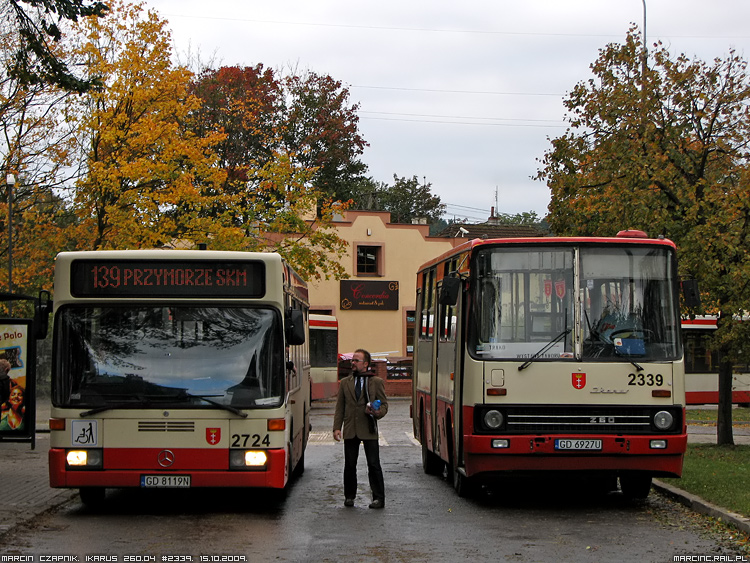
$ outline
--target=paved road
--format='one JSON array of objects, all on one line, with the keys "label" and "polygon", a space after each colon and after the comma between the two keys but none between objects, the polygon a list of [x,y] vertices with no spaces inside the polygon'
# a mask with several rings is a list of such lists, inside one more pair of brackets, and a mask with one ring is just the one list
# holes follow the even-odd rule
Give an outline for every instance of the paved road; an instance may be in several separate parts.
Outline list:
[{"label": "paved road", "polygon": [[[49,411],[42,407],[39,411],[37,446],[35,450],[30,450],[28,444],[0,443],[0,480],[3,484],[0,499],[0,554],[4,553],[2,546],[7,539],[3,534],[12,530],[16,532],[27,529],[31,521],[49,509],[65,505],[72,500],[72,506],[77,506],[77,491],[49,488],[47,472],[47,453],[49,446],[49,434],[44,432]],[[401,410],[401,416],[389,416],[381,422],[384,447],[401,452],[399,459],[384,462],[387,477],[407,472],[409,477],[403,486],[410,486],[410,480],[416,478],[420,486],[434,486],[434,481],[421,474],[419,463],[419,448],[413,438],[408,417],[408,401],[394,401],[394,413]],[[315,403],[313,412],[314,424],[308,459],[309,467],[317,459],[316,463],[329,465],[336,474],[329,486],[330,501],[337,507],[341,500],[335,497],[340,485],[340,446],[335,446],[330,431],[333,403]],[[689,425],[689,438],[691,442],[715,442],[715,428],[707,425]],[[683,502],[695,508],[710,512],[714,510],[726,521],[733,517],[718,507],[705,509],[705,502],[676,490],[674,494]],[[736,427],[735,437],[736,443],[750,443],[750,427]],[[739,518],[738,523],[750,532],[750,524],[745,520]],[[361,506],[369,501],[363,494],[358,502]],[[304,478],[309,480],[312,469]],[[399,501],[391,499],[390,505]],[[321,513],[320,517],[325,519],[326,515]],[[367,483],[363,474],[362,482]]]}]

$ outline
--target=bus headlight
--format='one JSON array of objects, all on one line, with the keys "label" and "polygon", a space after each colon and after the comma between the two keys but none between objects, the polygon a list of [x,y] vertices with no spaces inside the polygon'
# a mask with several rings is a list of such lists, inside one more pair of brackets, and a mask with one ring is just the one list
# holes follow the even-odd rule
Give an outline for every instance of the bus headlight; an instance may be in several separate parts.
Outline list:
[{"label": "bus headlight", "polygon": [[230,469],[265,469],[268,459],[267,453],[262,450],[230,450]]},{"label": "bus headlight", "polygon": [[669,430],[672,426],[674,422],[674,417],[670,412],[666,411],[660,411],[655,414],[653,419],[655,427],[659,430],[664,431]]},{"label": "bus headlight", "polygon": [[504,419],[502,413],[497,410],[488,410],[484,415],[484,423],[486,427],[490,429],[495,430],[501,427],[503,423]]},{"label": "bus headlight", "polygon": [[81,449],[79,450],[68,450],[66,454],[66,464],[69,469],[101,469],[103,466],[103,457],[101,449]]}]

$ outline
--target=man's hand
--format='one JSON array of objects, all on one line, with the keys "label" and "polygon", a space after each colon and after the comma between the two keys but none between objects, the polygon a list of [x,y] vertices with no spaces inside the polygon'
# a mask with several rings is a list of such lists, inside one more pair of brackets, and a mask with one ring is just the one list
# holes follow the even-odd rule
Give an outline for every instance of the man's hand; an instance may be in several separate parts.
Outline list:
[{"label": "man's hand", "polygon": [[342,435],[341,430],[334,430],[333,433],[333,437],[336,442],[341,441],[341,439]]}]

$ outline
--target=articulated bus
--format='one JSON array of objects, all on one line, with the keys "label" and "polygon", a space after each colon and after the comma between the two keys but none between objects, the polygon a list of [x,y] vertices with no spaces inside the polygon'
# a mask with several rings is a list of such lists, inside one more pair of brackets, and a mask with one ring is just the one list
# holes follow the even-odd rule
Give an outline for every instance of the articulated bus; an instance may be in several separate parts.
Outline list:
[{"label": "articulated bus", "polygon": [[307,345],[308,287],[278,254],[216,251],[134,250],[118,251],[66,252],[58,255],[55,263],[51,432],[49,463],[50,486],[79,489],[84,504],[101,504],[107,488],[261,487],[283,492],[291,475],[304,471],[304,456],[310,429],[310,373]]},{"label": "articulated bus", "polygon": [[311,314],[309,318],[311,381],[311,395],[313,400],[331,398],[335,397],[338,391],[338,322],[336,316]]},{"label": "articulated bus", "polygon": [[[717,329],[717,320],[715,316],[700,316],[693,319],[682,319],[682,330],[685,352],[686,401],[688,405],[693,404],[718,404],[718,387],[719,359],[717,351],[709,351],[707,341]],[[733,369],[732,384],[732,403],[744,406],[750,405],[750,365],[735,365]]]},{"label": "articulated bus", "polygon": [[647,497],[653,476],[681,476],[687,435],[684,417],[685,394],[675,245],[667,239],[649,239],[640,231],[623,231],[615,238],[530,238],[470,240],[422,266],[418,273],[417,307],[418,339],[414,358],[415,374],[412,402],[414,435],[421,442],[423,467],[427,474],[447,473],[459,495],[469,495],[478,483],[497,481],[497,477],[512,474],[582,475],[606,490],[616,490],[618,477],[622,493],[634,499]]}]

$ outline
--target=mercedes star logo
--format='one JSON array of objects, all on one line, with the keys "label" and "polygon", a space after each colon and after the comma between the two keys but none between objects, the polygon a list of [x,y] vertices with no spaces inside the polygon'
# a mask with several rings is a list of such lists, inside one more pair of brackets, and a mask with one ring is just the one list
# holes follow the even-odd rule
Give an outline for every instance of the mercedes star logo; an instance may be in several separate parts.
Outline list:
[{"label": "mercedes star logo", "polygon": [[172,466],[175,460],[175,456],[173,452],[169,450],[162,450],[158,455],[157,460],[160,466],[164,467],[168,467]]}]

